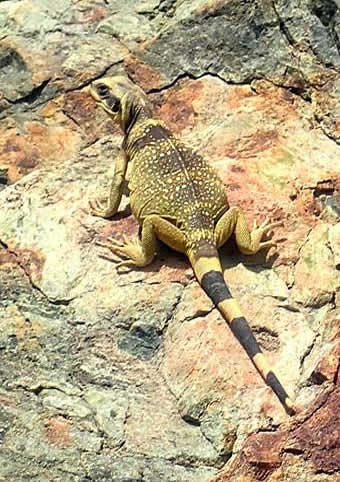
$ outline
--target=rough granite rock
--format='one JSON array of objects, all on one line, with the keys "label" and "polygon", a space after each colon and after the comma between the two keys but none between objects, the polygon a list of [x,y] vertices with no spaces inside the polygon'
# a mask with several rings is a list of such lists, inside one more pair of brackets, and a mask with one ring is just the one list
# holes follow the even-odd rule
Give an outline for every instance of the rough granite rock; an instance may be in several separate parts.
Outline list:
[{"label": "rough granite rock", "polygon": [[[338,0],[251,1],[221,0],[109,0],[79,1],[13,0],[0,3],[0,482],[143,482],[201,482],[244,481],[340,482],[339,408],[340,308],[340,122],[338,105],[340,101],[340,13]],[[139,232],[125,196],[117,218],[105,221],[88,214],[88,199],[107,194],[122,136],[103,112],[96,111],[84,88],[94,79],[124,71],[151,95],[157,115],[212,163],[224,180],[231,204],[243,207],[249,223],[269,218],[283,223],[274,233],[278,247],[252,257],[240,256],[231,240],[221,251],[225,277],[251,324],[256,337],[302,411],[290,419],[264,383],[196,281],[186,258],[162,246],[157,260],[148,268],[119,276],[105,249],[95,244],[109,237],[133,236]]]}]

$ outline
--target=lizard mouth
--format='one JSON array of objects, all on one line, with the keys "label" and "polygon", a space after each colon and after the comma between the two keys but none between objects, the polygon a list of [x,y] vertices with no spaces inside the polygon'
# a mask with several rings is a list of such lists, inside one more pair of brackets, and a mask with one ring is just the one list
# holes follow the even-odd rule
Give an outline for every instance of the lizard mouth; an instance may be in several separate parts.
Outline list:
[{"label": "lizard mouth", "polygon": [[114,96],[108,87],[104,84],[92,84],[89,89],[89,91],[97,106],[101,107],[104,110],[112,117],[116,117],[119,112],[120,106],[120,102],[118,98]]}]

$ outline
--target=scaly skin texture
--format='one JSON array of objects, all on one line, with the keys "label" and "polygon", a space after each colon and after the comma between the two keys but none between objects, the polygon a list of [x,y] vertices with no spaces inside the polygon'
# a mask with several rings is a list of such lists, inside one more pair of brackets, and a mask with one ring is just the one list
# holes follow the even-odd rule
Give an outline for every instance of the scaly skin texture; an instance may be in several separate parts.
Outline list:
[{"label": "scaly skin texture", "polygon": [[254,226],[252,231],[248,230],[243,213],[238,207],[229,207],[222,182],[208,163],[172,134],[163,122],[153,117],[151,104],[143,91],[124,76],[96,80],[90,87],[90,93],[98,105],[103,108],[125,133],[120,156],[116,161],[115,173],[107,203],[103,205],[100,201],[90,202],[92,214],[106,218],[115,215],[119,207],[128,163],[131,164],[129,184],[131,209],[142,228],[140,239],[118,241],[112,238],[102,245],[123,259],[116,267],[141,267],[149,265],[156,255],[158,238],[172,248],[187,255],[199,282],[218,309],[266,382],[273,390],[289,414],[295,413],[293,403],[266,360],[237,302],[232,296],[224,280],[217,249],[234,233],[238,247],[242,253],[252,255],[261,249],[273,246],[273,241],[261,241],[264,235],[280,223],[270,224],[266,222],[259,227]]}]

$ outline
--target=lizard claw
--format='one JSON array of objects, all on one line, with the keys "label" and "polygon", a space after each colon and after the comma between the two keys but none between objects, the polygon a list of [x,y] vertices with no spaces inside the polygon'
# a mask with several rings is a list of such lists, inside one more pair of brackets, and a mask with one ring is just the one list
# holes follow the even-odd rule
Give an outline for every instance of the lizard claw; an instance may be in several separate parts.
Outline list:
[{"label": "lizard claw", "polygon": [[263,236],[269,232],[274,228],[278,226],[282,225],[282,222],[275,222],[271,223],[268,218],[258,227],[255,219],[254,223],[253,228],[250,234],[251,240],[250,245],[240,250],[245,254],[254,254],[261,250],[265,248],[270,248],[276,246],[276,242],[269,240],[262,241]]},{"label": "lizard claw", "polygon": [[99,254],[99,257],[103,259],[108,260],[108,261],[116,263],[119,262],[120,257],[119,259],[118,257],[113,255],[113,253],[108,254],[110,255],[103,254]]},{"label": "lizard claw", "polygon": [[273,222],[271,223],[268,218],[258,227],[256,225],[256,220],[254,224],[255,228],[253,231],[255,239],[256,238],[256,236],[259,241],[259,249],[275,247],[277,244],[274,240],[261,241],[263,236],[274,229],[274,228],[279,226],[283,224],[281,221],[277,222]]},{"label": "lizard claw", "polygon": [[89,201],[90,213],[91,214],[95,216],[104,217],[106,209],[105,210],[104,203],[98,199],[94,199]]},{"label": "lizard claw", "polygon": [[262,222],[260,226],[257,225],[257,221],[258,220],[254,219],[252,232],[253,231],[258,230],[260,231],[260,229],[263,233],[264,234],[270,231],[274,228],[283,224],[283,222],[281,221],[270,223],[270,222],[269,218],[266,218],[264,222]]},{"label": "lizard claw", "polygon": [[[117,271],[122,273],[126,273],[131,271],[131,268],[135,267],[136,265],[134,261],[132,260],[126,260],[118,263],[116,266]],[[126,269],[123,269],[121,268],[125,268]]]},{"label": "lizard claw", "polygon": [[[124,259],[118,263],[116,267],[119,271],[122,268],[140,266],[145,266],[145,262],[140,242],[138,239],[128,239],[124,234],[121,241],[113,238],[109,238],[104,242],[96,242],[97,245],[110,250],[112,254]],[[112,261],[118,262],[114,257],[108,258]]]},{"label": "lizard claw", "polygon": [[263,235],[267,233],[276,227],[280,226],[284,223],[281,221],[270,223],[269,219],[267,218],[258,228],[256,225],[256,219],[254,223],[254,228],[262,231]]},{"label": "lizard claw", "polygon": [[102,201],[98,199],[93,199],[95,200],[89,201],[90,213],[92,215],[104,218],[108,218],[112,217],[115,213],[115,210],[110,207],[107,203]]}]

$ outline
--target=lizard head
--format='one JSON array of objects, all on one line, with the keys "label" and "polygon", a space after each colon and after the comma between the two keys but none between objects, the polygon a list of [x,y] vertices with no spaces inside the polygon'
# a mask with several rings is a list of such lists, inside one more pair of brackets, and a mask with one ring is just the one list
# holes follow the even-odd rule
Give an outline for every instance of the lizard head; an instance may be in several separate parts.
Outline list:
[{"label": "lizard head", "polygon": [[141,115],[144,117],[148,117],[152,116],[152,111],[151,104],[143,90],[137,86],[127,78],[122,76],[114,76],[116,77],[105,78],[94,81],[89,88],[90,93],[97,105],[104,109],[114,121],[118,123],[124,132],[127,132]]}]

